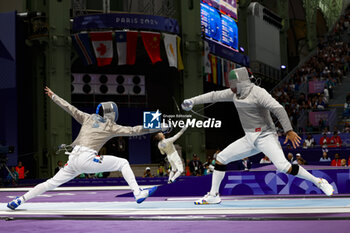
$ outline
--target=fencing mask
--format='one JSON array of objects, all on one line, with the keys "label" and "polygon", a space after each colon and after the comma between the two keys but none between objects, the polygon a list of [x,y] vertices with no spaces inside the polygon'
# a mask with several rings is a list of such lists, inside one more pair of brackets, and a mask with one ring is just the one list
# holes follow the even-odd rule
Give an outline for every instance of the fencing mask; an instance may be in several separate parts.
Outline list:
[{"label": "fencing mask", "polygon": [[116,104],[115,103],[110,101],[111,102],[103,102],[98,105],[96,110],[96,114],[97,114],[101,116],[106,119],[110,119],[112,121],[116,122],[118,118],[118,108]]},{"label": "fencing mask", "polygon": [[240,99],[245,98],[250,92],[253,86],[253,84],[251,83],[249,74],[247,68],[243,67],[242,67],[230,71],[229,76],[229,80],[230,88],[233,90],[235,90]]}]

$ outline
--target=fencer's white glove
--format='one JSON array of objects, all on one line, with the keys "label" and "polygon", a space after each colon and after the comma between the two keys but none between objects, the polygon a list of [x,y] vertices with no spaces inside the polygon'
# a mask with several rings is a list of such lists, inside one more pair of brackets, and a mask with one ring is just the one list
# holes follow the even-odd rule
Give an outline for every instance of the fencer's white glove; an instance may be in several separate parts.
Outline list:
[{"label": "fencer's white glove", "polygon": [[215,168],[215,166],[214,166],[211,164],[208,166],[210,171],[213,172]]},{"label": "fencer's white glove", "polygon": [[185,99],[181,105],[182,109],[186,111],[190,111],[193,107],[194,104],[192,100],[190,99]]}]

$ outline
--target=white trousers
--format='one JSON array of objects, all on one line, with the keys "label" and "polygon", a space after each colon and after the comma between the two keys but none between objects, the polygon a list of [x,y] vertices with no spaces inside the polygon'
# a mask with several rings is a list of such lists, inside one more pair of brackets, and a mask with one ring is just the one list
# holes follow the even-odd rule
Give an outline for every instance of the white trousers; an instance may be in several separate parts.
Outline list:
[{"label": "white trousers", "polygon": [[171,170],[169,176],[169,180],[173,181],[180,176],[183,172],[184,171],[183,164],[179,155],[177,151],[176,151],[169,155],[167,155],[167,158],[171,166]]},{"label": "white trousers", "polygon": [[265,154],[269,158],[279,171],[283,172],[287,172],[291,165],[286,159],[282,149],[276,133],[263,133],[257,136],[253,134],[252,135],[248,134],[232,143],[217,155],[217,159],[220,163],[225,164],[235,161],[240,160],[244,158],[249,157],[261,152]]},{"label": "white trousers", "polygon": [[96,151],[93,150],[86,147],[79,146],[75,146],[72,152],[69,157],[67,164],[53,177],[42,183],[36,186],[24,195],[23,196],[26,201],[32,198],[45,192],[53,189],[65,183],[74,178],[80,174],[85,173],[95,173],[102,172],[121,171],[125,179],[131,188],[134,192],[139,190],[135,177],[130,167],[129,162],[125,159],[113,156],[108,155],[98,156]]}]

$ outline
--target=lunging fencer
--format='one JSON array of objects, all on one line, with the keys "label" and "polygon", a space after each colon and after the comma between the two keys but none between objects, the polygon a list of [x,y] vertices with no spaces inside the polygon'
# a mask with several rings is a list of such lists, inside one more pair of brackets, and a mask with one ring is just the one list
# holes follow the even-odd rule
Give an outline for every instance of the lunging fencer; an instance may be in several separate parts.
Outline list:
[{"label": "lunging fencer", "polygon": [[174,143],[185,131],[188,127],[183,127],[177,134],[172,137],[168,138],[165,138],[165,135],[161,132],[160,132],[155,135],[155,139],[159,141],[158,143],[158,147],[162,155],[166,154],[169,162],[171,166],[171,170],[169,174],[168,183],[169,184],[175,182],[176,179],[182,174],[184,170],[184,166],[180,157],[178,153],[175,148]]},{"label": "lunging fencer", "polygon": [[119,136],[134,136],[157,132],[158,130],[145,129],[141,126],[130,127],[116,124],[118,116],[118,110],[117,105],[113,102],[104,102],[98,105],[95,114],[89,114],[81,111],[64,100],[54,93],[46,86],[45,92],[55,103],[77,120],[82,125],[79,134],[72,144],[73,149],[69,156],[67,164],[53,177],[42,183],[37,185],[22,196],[15,199],[8,203],[7,207],[14,210],[20,205],[29,200],[45,192],[53,189],[67,182],[82,173],[96,173],[103,172],[120,171],[132,190],[137,203],[143,202],[146,198],[154,193],[156,187],[142,190],[137,183],[133,172],[127,160],[126,159],[108,155],[101,156],[97,153],[104,144],[111,138]]},{"label": "lunging fencer", "polygon": [[294,132],[287,114],[284,108],[264,89],[254,84],[250,81],[249,73],[245,67],[232,70],[229,74],[229,80],[230,88],[220,91],[214,91],[184,100],[181,107],[186,111],[190,111],[194,105],[218,102],[234,102],[243,128],[245,132],[245,136],[237,140],[229,145],[217,155],[215,167],[212,178],[211,191],[194,203],[198,205],[205,204],[217,204],[221,202],[219,194],[219,187],[225,175],[226,167],[228,163],[252,156],[261,152],[268,156],[279,171],[286,173],[311,181],[328,196],[332,195],[334,191],[333,187],[324,179],[315,177],[302,167],[295,164],[291,165],[286,159],[278,139],[275,127],[270,114],[271,111],[277,118],[281,124],[286,134],[285,144],[289,139],[295,149],[299,145],[301,138]]}]

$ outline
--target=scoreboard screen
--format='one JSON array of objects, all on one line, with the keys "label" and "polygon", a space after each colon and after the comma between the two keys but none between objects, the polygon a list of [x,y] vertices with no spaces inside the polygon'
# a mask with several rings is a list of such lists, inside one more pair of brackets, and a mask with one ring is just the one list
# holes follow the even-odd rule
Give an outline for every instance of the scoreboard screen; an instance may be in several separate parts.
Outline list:
[{"label": "scoreboard screen", "polygon": [[221,43],[231,47],[238,50],[238,28],[236,23],[234,19],[224,14],[220,14],[218,10],[212,7],[205,3],[201,3],[201,25],[203,29],[206,36]]},{"label": "scoreboard screen", "polygon": [[238,49],[238,28],[236,23],[232,18],[222,14],[221,19],[222,30],[221,35],[221,42],[227,45],[236,49]]},{"label": "scoreboard screen", "polygon": [[215,8],[209,6],[209,5],[201,3],[201,24],[203,28],[204,26],[204,31],[207,36],[212,38],[215,40],[220,41],[221,39],[221,19],[220,15]]},{"label": "scoreboard screen", "polygon": [[237,0],[202,0],[202,2],[204,2],[217,9],[227,15],[237,20]]}]

